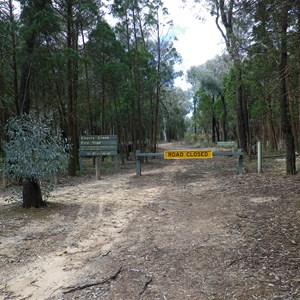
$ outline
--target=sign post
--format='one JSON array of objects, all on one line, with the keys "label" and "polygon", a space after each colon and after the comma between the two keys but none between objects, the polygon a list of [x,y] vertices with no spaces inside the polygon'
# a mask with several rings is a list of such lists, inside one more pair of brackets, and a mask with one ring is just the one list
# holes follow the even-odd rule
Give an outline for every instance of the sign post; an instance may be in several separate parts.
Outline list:
[{"label": "sign post", "polygon": [[100,178],[100,157],[105,156],[118,156],[118,139],[116,135],[85,135],[80,137],[80,157],[96,157],[95,165],[96,179],[99,180]]}]

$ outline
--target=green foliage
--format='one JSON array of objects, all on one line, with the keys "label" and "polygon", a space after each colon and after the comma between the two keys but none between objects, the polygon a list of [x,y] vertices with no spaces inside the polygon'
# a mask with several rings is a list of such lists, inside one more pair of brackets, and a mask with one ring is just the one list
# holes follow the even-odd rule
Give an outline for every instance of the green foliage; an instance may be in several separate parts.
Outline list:
[{"label": "green foliage", "polygon": [[194,102],[195,100],[197,104],[197,108],[195,113],[194,114],[194,121],[202,128],[206,126],[206,124],[210,124],[210,121],[212,116],[214,104],[212,98],[213,97],[204,90],[202,89],[196,93],[194,97]]},{"label": "green foliage", "polygon": [[199,133],[194,134],[196,133],[187,132],[184,137],[184,140],[185,144],[190,145],[196,147],[210,147],[215,146],[209,141],[209,137],[205,134]]},{"label": "green foliage", "polygon": [[198,130],[212,136],[213,142],[216,138],[223,139],[227,139],[228,129],[232,128],[228,126],[229,118],[228,118],[231,114],[231,107],[226,96],[227,92],[226,81],[231,65],[227,56],[223,55],[224,56],[216,56],[215,58],[208,61],[203,65],[191,67],[188,71],[188,80],[192,86],[194,109],[193,115],[194,131]]},{"label": "green foliage", "polygon": [[57,174],[66,168],[68,160],[67,145],[63,139],[61,134],[51,129],[48,121],[37,119],[30,115],[22,115],[21,117],[17,117],[10,120],[7,126],[7,134],[10,140],[4,145],[5,157],[4,170],[6,174],[22,177],[30,180],[38,182],[42,179],[50,175]]},{"label": "green foliage", "polygon": [[173,90],[167,89],[164,92],[164,97],[162,102],[164,109],[161,113],[164,121],[162,125],[162,130],[166,131],[167,136],[167,140],[171,140],[174,139],[178,140],[183,138],[186,131],[187,126],[185,117],[189,112],[191,108],[190,106],[191,104],[189,100],[188,95],[184,91],[179,88]]}]

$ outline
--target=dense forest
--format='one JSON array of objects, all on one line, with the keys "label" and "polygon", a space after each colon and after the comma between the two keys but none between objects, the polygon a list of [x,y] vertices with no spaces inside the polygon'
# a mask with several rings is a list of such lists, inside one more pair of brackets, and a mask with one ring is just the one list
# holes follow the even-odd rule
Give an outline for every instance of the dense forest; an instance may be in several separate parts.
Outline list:
[{"label": "dense forest", "polygon": [[[174,65],[181,59],[173,45],[173,37],[169,36],[167,28],[172,24],[161,1],[116,1],[106,5],[101,1],[60,0],[16,1],[1,1],[0,14],[0,58],[1,62],[0,79],[0,106],[1,114],[0,135],[3,142],[7,139],[5,126],[11,117],[29,113],[39,117],[51,118],[53,127],[60,128],[72,146],[70,150],[69,175],[75,175],[78,167],[78,137],[83,134],[110,135],[118,135],[120,145],[132,143],[134,148],[144,149],[146,143],[155,152],[158,139],[175,139],[184,137],[185,127],[185,117],[189,109],[187,94],[173,86],[174,80],[179,74],[174,69]],[[114,28],[107,23],[106,18],[114,19],[115,23]]]},{"label": "dense forest", "polygon": [[240,148],[250,155],[256,142],[261,140],[266,150],[278,149],[286,151],[286,168],[287,174],[296,174],[296,151],[299,151],[300,97],[300,1],[292,1],[268,0],[264,1],[248,0],[237,1],[233,0],[215,0],[195,1],[195,6],[205,5],[214,17],[218,28],[226,45],[227,53],[226,57],[214,59],[201,66],[192,67],[188,73],[188,78],[194,89],[194,114],[196,119],[210,127],[205,129],[210,131],[213,140],[228,138],[238,140]]},{"label": "dense forest", "polygon": [[[120,146],[132,143],[134,149],[143,149],[147,145],[151,151],[155,151],[159,140],[181,139],[187,134],[205,134],[211,143],[220,140],[236,140],[245,153],[251,154],[253,146],[259,139],[266,149],[286,149],[286,168],[288,174],[296,174],[296,152],[300,146],[300,1],[258,0],[196,0],[189,3],[200,9],[208,9],[214,18],[226,45],[226,54],[217,57],[200,66],[195,66],[188,70],[187,79],[192,85],[190,92],[174,87],[174,80],[181,75],[175,68],[181,59],[174,46],[175,35],[171,34],[172,23],[162,0],[116,0],[112,1],[80,0],[7,0],[0,3],[0,112],[0,141],[7,141],[5,127],[11,117],[29,114],[50,119],[53,128],[60,128],[70,144],[69,175],[75,175],[78,168],[78,150],[79,136],[83,134],[117,134]],[[187,126],[186,117],[193,105],[193,126]]]}]

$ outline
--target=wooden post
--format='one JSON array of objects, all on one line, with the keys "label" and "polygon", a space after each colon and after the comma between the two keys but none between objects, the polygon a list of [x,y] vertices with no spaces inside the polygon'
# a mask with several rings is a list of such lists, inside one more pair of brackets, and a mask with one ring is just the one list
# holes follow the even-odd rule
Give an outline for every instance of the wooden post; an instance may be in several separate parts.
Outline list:
[{"label": "wooden post", "polygon": [[3,188],[6,188],[8,184],[7,179],[7,178],[4,173],[4,171],[2,175],[2,180]]},{"label": "wooden post", "polygon": [[114,158],[115,162],[115,172],[118,172],[119,170],[119,158],[117,154]]},{"label": "wooden post", "polygon": [[80,175],[84,174],[83,173],[83,164],[82,159],[83,159],[80,155],[79,159],[79,163]]},{"label": "wooden post", "polygon": [[257,167],[258,173],[262,173],[262,146],[261,142],[258,142],[257,145]]},{"label": "wooden post", "polygon": [[56,174],[54,176],[54,184],[57,185],[59,184],[59,176],[60,175]]},{"label": "wooden post", "polygon": [[101,161],[100,157],[96,157],[95,166],[96,176],[96,180],[100,180],[101,179],[100,172],[100,161]]},{"label": "wooden post", "polygon": [[136,150],[136,174],[137,176],[141,176],[141,162],[140,157],[139,155],[141,151],[140,150]]}]

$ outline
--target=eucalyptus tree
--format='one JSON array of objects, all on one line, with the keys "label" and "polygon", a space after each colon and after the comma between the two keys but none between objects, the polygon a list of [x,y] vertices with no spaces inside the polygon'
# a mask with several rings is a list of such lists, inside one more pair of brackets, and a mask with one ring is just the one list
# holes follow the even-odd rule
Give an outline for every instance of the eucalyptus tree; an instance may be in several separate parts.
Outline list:
[{"label": "eucalyptus tree", "polygon": [[162,122],[160,122],[160,131],[163,135],[162,139],[166,141],[179,140],[183,138],[186,132],[186,121],[188,113],[191,111],[191,104],[188,92],[184,91],[180,88],[163,87],[162,103],[160,113],[162,117]]},{"label": "eucalyptus tree", "polygon": [[207,67],[206,65],[202,65],[197,67],[192,67],[187,71],[188,80],[192,85],[195,90],[193,99],[194,103],[194,122],[199,121],[200,114],[205,116],[206,121],[208,121],[207,118],[208,116],[211,121],[209,121],[211,130],[212,141],[214,142],[216,139],[216,122],[214,109],[215,101],[216,96],[220,91],[219,87],[211,71]]},{"label": "eucalyptus tree", "polygon": [[[204,125],[203,121],[210,124],[212,141],[214,142],[220,139],[220,127],[222,128],[223,138],[225,141],[227,138],[227,104],[225,100],[225,92],[224,81],[229,71],[230,64],[225,56],[218,56],[213,59],[208,61],[203,65],[191,67],[187,72],[188,82],[192,85],[194,106],[194,121]],[[216,110],[216,105],[218,105],[218,110]]]},{"label": "eucalyptus tree", "polygon": [[[171,24],[167,18],[167,11],[163,6],[163,2],[158,0],[152,1],[141,1],[129,0],[127,1],[114,1],[112,8],[114,14],[119,21],[116,27],[117,36],[123,44],[125,48],[130,75],[131,86],[134,90],[130,106],[132,123],[131,132],[128,136],[135,142],[144,140],[146,137],[150,139],[152,151],[156,151],[157,138],[158,138],[161,119],[160,114],[162,103],[163,86],[168,85],[172,85],[173,80],[176,75],[174,71],[174,65],[180,58],[174,46],[171,38],[167,36],[166,28]],[[140,143],[137,147],[144,147]]]},{"label": "eucalyptus tree", "polygon": [[42,44],[46,37],[51,32],[56,29],[57,22],[56,24],[51,4],[52,4],[50,0],[31,1],[32,0],[20,0],[21,8],[21,22],[22,26],[21,31],[22,37],[24,41],[22,51],[22,57],[20,71],[19,100],[19,106],[20,114],[29,114],[32,105],[31,98],[31,81],[36,62],[36,57],[37,49],[42,46]]},{"label": "eucalyptus tree", "polygon": [[5,139],[4,128],[7,120],[11,115],[19,113],[18,90],[18,79],[17,60],[16,56],[18,39],[17,41],[18,24],[16,16],[16,12],[12,0],[0,3],[0,62],[1,66],[0,71],[0,109],[1,113],[0,120],[0,140]]},{"label": "eucalyptus tree", "polygon": [[[162,107],[162,104],[164,91],[172,86],[175,78],[182,74],[175,72],[174,68],[175,64],[181,62],[181,58],[173,44],[174,38],[169,35],[169,32],[173,25],[173,21],[169,17],[168,11],[163,5],[163,1],[151,1],[149,4],[149,12],[147,18],[149,25],[153,25],[150,28],[150,34],[148,44],[149,50],[152,56],[151,66],[155,68],[152,85],[154,90],[154,101],[151,101],[151,110],[152,114],[151,123],[151,129],[152,151],[156,151],[157,140],[159,133],[159,128],[161,121],[159,118],[159,112]],[[151,95],[149,99],[152,99]]]},{"label": "eucalyptus tree", "polygon": [[129,80],[134,91],[130,100],[130,114],[129,116],[132,121],[131,131],[129,137],[133,142],[136,148],[138,142],[141,149],[142,142],[145,138],[145,127],[142,108],[144,105],[144,95],[143,95],[146,78],[146,75],[141,75],[146,68],[148,60],[148,53],[145,42],[145,33],[144,20],[145,16],[144,12],[145,6],[145,1],[128,0],[124,1],[115,0],[112,6],[112,10],[113,14],[118,20],[116,27],[118,37],[123,44],[127,53],[127,61],[130,72],[129,75],[130,76]]},{"label": "eucalyptus tree", "polygon": [[[58,0],[53,3],[53,7],[60,20],[60,34],[56,36],[57,44],[55,48],[55,52],[60,61],[59,65],[54,70],[55,73],[59,74],[61,79],[60,84],[56,83],[60,94],[60,107],[61,119],[67,136],[71,146],[69,160],[69,174],[74,176],[79,167],[78,146],[79,125],[78,118],[78,104],[81,88],[79,79],[80,69],[80,62],[82,57],[81,53],[80,36],[84,37],[87,32],[94,26],[98,17],[98,8],[97,1],[90,0],[86,1],[74,0]],[[85,98],[82,94],[83,100]]]},{"label": "eucalyptus tree", "polygon": [[39,118],[36,118],[31,115],[23,114],[23,115],[13,118],[8,121],[7,132],[9,139],[4,148],[6,153],[4,167],[5,172],[7,176],[16,176],[22,179],[23,183],[22,200],[24,209],[33,207],[38,208],[46,204],[41,189],[41,181],[48,180],[49,176],[57,174],[67,166],[67,145],[58,131],[51,130],[52,125],[48,122]]},{"label": "eucalyptus tree", "polygon": [[175,78],[181,75],[181,72],[175,72],[175,64],[181,62],[181,58],[174,46],[174,37],[169,36],[169,32],[173,25],[173,22],[169,18],[167,9],[163,7],[161,1],[153,1],[147,19],[149,24],[153,26],[149,28],[149,39],[147,42],[148,49],[151,54],[150,63],[149,74],[152,74],[149,79],[149,99],[151,111],[151,146],[153,152],[156,152],[157,140],[159,137],[160,130],[163,120],[160,113],[163,108],[163,103],[166,90],[169,90],[173,85]]},{"label": "eucalyptus tree", "polygon": [[211,14],[215,19],[216,25],[220,32],[224,40],[228,52],[233,62],[233,66],[235,69],[235,92],[236,114],[238,134],[239,146],[244,149],[247,154],[251,144],[251,139],[248,120],[249,120],[247,98],[244,97],[244,87],[242,79],[243,77],[243,61],[247,54],[247,44],[249,41],[249,24],[246,22],[244,12],[244,5],[249,1],[223,0],[194,0],[195,3],[207,4]]},{"label": "eucalyptus tree", "polygon": [[127,128],[130,124],[124,115],[119,115],[129,111],[127,105],[120,100],[125,97],[126,86],[129,76],[129,70],[125,60],[125,51],[121,44],[117,39],[115,34],[107,22],[100,19],[96,27],[89,35],[86,47],[86,51],[88,63],[87,65],[90,71],[91,77],[90,83],[92,86],[91,91],[91,95],[94,100],[91,104],[93,109],[90,108],[89,119],[96,120],[101,120],[91,124],[90,133],[100,133],[105,134],[112,133],[114,127],[118,128],[119,137],[122,141],[124,134],[123,130],[125,123]]},{"label": "eucalyptus tree", "polygon": [[[248,111],[261,105],[261,101],[253,101],[254,90],[250,88],[254,85],[247,81],[253,74],[253,69],[248,69],[255,62],[259,63],[262,59],[265,67],[269,72],[259,72],[263,78],[256,78],[256,86],[262,85],[263,91],[261,97],[265,102],[263,107],[267,116],[269,130],[268,135],[272,146],[276,147],[279,136],[283,133],[287,153],[286,164],[287,174],[295,174],[295,147],[298,143],[299,119],[299,98],[298,94],[299,88],[299,66],[298,62],[299,52],[299,1],[288,1],[284,2],[279,0],[256,1],[248,0],[244,1],[228,0],[195,0],[195,4],[200,2],[209,4],[211,12],[215,17],[216,23],[223,37],[235,67],[235,89],[238,130],[240,145],[244,150],[248,150],[252,139],[250,132],[260,134],[258,130],[251,130],[249,121],[255,123]],[[274,118],[277,103],[279,104],[281,117],[279,122]]]},{"label": "eucalyptus tree", "polygon": [[245,33],[244,29],[245,25],[240,17],[243,12],[241,3],[234,0],[218,0],[211,2],[211,12],[216,18],[216,24],[224,39],[227,49],[233,61],[236,72],[236,104],[237,122],[239,138],[239,143],[241,148],[243,148],[247,153],[250,145],[250,139],[248,119],[248,105],[244,97],[242,79],[242,61],[244,54],[242,41],[246,40],[244,35]]},{"label": "eucalyptus tree", "polygon": [[[81,40],[81,46],[83,54],[82,64],[83,63],[82,77],[84,77],[85,81],[82,85],[80,91],[80,97],[83,99],[87,99],[80,105],[87,108],[88,115],[85,117],[89,125],[83,128],[88,128],[90,133],[94,133],[94,114],[92,108],[92,101],[93,103],[92,95],[91,74],[88,63],[87,42],[88,42],[90,33],[95,29],[102,16],[98,16],[101,9],[101,2],[98,7],[95,1],[86,1],[84,2],[80,2],[80,11],[78,17],[79,36]],[[80,125],[83,126],[83,124]]]},{"label": "eucalyptus tree", "polygon": [[268,125],[271,130],[271,136],[270,141],[276,148],[277,142],[272,116],[275,108],[274,103],[271,107],[271,101],[274,97],[280,108],[280,127],[284,137],[286,153],[286,168],[287,174],[296,174],[295,145],[297,142],[297,128],[299,125],[294,121],[298,114],[295,114],[299,105],[292,99],[296,97],[299,88],[292,82],[297,82],[292,77],[296,78],[299,71],[295,71],[297,51],[298,43],[294,41],[297,36],[296,23],[297,6],[295,1],[281,2],[283,1],[264,1],[262,2],[249,2],[244,6],[248,21],[252,26],[251,34],[253,43],[248,45],[252,54],[259,58],[264,57],[263,67],[269,74],[261,72],[262,77],[256,80],[265,83],[264,87],[267,92],[266,103],[266,110],[269,120]]},{"label": "eucalyptus tree", "polygon": [[285,136],[285,142],[287,154],[286,155],[286,168],[287,174],[296,174],[296,165],[295,146],[295,142],[293,134],[288,102],[288,74],[287,76],[288,68],[288,30],[290,22],[289,18],[291,13],[292,6],[290,2],[280,3],[280,23],[279,21],[280,29],[280,61],[279,65],[280,85],[280,94],[281,120],[283,132]]}]

